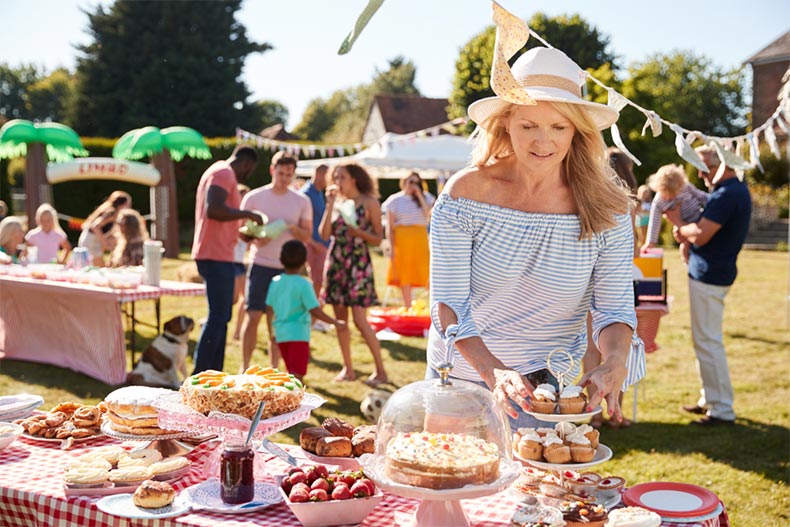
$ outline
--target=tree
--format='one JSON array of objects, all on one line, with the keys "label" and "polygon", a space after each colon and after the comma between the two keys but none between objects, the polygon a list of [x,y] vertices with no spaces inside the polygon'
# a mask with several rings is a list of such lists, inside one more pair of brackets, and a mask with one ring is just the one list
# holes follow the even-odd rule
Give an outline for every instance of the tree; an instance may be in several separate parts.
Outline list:
[{"label": "tree", "polygon": [[419,95],[419,90],[415,87],[416,67],[413,62],[400,56],[388,61],[389,69],[382,71],[376,69],[376,74],[371,83],[343,90],[336,90],[328,100],[318,99],[312,100],[305,111],[301,121],[293,133],[307,140],[319,140],[350,143],[360,141],[362,136],[369,111],[376,94],[408,94]]},{"label": "tree", "polygon": [[34,84],[42,77],[38,68],[31,64],[23,65],[13,68],[6,64],[0,64],[0,114],[8,120],[17,119],[30,119],[34,117],[31,113],[27,97],[28,88]]},{"label": "tree", "polygon": [[124,131],[146,125],[159,126],[182,125],[194,128],[206,135],[231,135],[248,113],[249,89],[240,79],[246,56],[271,49],[269,44],[259,44],[248,39],[245,27],[234,18],[242,0],[159,2],[141,2],[118,0],[107,10],[99,4],[94,13],[87,13],[93,42],[78,48],[84,55],[77,60],[78,92],[75,125],[85,135],[117,136]]},{"label": "tree", "polygon": [[[554,47],[563,51],[583,68],[597,69],[608,63],[612,69],[616,69],[616,56],[609,51],[610,38],[597,30],[578,15],[550,17],[537,12],[528,22],[528,26]],[[461,50],[456,66],[456,72],[450,97],[449,117],[453,118],[466,116],[466,111],[469,105],[476,100],[494,95],[490,85],[490,77],[496,33],[496,28],[492,25],[473,37]],[[510,61],[511,66],[519,56],[528,50],[543,45],[533,37],[527,43]]]},{"label": "tree", "polygon": [[[713,64],[709,58],[698,55],[691,51],[676,51],[670,54],[656,54],[643,61],[631,65],[619,91],[638,105],[656,112],[663,118],[690,130],[697,130],[708,135],[727,137],[744,133],[747,122],[740,72],[736,70],[728,71]],[[654,139],[649,130],[643,138],[641,132],[646,116],[632,108],[628,107],[622,111],[618,124],[627,148],[644,163],[639,170],[639,180],[643,179],[664,164],[683,162],[676,154],[674,144],[675,134],[665,126],[662,135]]]},{"label": "tree", "polygon": [[72,125],[75,109],[76,83],[73,75],[65,68],[58,68],[46,77],[30,85],[27,90],[27,97],[29,102],[30,112],[34,119],[45,121],[52,121],[61,122],[67,125]]},{"label": "tree", "polygon": [[289,112],[287,107],[278,101],[272,100],[260,100],[254,103],[253,107],[256,113],[257,124],[252,129],[258,131],[277,124],[285,125],[289,117]]}]

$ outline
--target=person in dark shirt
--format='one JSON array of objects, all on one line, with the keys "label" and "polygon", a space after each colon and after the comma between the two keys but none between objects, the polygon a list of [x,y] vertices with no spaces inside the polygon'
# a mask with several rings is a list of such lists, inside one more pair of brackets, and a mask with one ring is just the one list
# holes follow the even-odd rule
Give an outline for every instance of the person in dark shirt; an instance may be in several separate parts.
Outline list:
[{"label": "person in dark shirt", "polygon": [[705,416],[692,423],[703,426],[733,424],[735,419],[733,404],[734,397],[723,340],[724,300],[737,275],[736,260],[748,233],[751,213],[751,198],[747,187],[728,166],[719,171],[720,160],[712,147],[696,148],[709,170],[699,174],[711,192],[701,216],[697,222],[684,224],[677,208],[666,212],[668,218],[675,224],[674,235],[678,243],[691,242],[691,248],[688,261],[689,295],[692,338],[702,384],[701,395],[696,404],[682,407],[684,411]]}]

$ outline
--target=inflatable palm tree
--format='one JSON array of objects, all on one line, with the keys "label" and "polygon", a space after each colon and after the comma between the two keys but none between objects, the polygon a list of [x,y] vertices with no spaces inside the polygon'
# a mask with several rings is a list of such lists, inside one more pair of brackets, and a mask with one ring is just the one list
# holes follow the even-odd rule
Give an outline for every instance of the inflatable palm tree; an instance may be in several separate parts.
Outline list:
[{"label": "inflatable palm tree", "polygon": [[177,257],[179,249],[179,238],[176,185],[173,162],[181,161],[186,156],[208,160],[211,156],[210,150],[201,134],[191,128],[178,126],[161,129],[151,126],[128,131],[118,140],[113,149],[113,157],[118,159],[137,160],[149,157],[152,165],[159,170],[161,177],[159,184],[154,188],[151,211],[154,218],[153,237],[163,241],[166,257]]},{"label": "inflatable palm tree", "polygon": [[29,226],[35,226],[35,212],[42,203],[52,201],[51,190],[46,178],[47,159],[57,163],[72,160],[74,156],[87,156],[88,152],[84,148],[77,133],[69,127],[59,123],[34,123],[28,120],[16,119],[6,122],[0,129],[0,158],[26,157],[25,183],[26,201],[26,210]]}]

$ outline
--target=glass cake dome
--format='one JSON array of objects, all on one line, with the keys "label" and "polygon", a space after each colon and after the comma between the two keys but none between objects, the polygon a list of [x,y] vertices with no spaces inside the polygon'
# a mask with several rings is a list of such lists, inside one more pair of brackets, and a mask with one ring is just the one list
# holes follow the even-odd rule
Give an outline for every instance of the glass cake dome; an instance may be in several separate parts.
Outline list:
[{"label": "glass cake dome", "polygon": [[500,476],[500,461],[503,469],[512,464],[510,429],[506,415],[494,399],[490,391],[476,384],[457,380],[450,381],[437,379],[416,382],[400,388],[388,399],[379,417],[375,452],[376,464],[384,470],[384,475],[396,483],[437,490],[454,489],[470,485],[486,485],[497,481]]}]

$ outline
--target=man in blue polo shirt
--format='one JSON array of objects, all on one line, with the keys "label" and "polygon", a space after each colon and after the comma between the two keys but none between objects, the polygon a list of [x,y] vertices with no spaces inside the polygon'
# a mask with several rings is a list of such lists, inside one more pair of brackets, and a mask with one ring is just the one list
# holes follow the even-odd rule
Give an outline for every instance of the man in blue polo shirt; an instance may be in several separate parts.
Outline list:
[{"label": "man in blue polo shirt", "polygon": [[[323,274],[328,248],[330,242],[323,240],[319,234],[319,227],[326,207],[324,194],[327,184],[326,179],[329,166],[322,164],[316,168],[311,181],[302,186],[300,190],[308,197],[312,205],[313,213],[313,231],[311,239],[307,242],[307,263],[316,296],[320,299],[320,292],[323,282]],[[325,332],[329,330],[331,326],[321,321],[316,319],[313,324],[314,329]]]},{"label": "man in blue polo shirt", "polygon": [[683,224],[678,211],[668,211],[667,215],[676,225],[674,232],[676,240],[691,242],[691,249],[688,264],[690,311],[693,343],[702,384],[701,395],[696,404],[682,407],[684,411],[705,416],[692,423],[700,426],[729,425],[734,424],[733,393],[723,341],[723,323],[724,299],[737,274],[736,260],[748,233],[751,213],[751,198],[747,187],[730,168],[725,168],[721,176],[717,178],[720,161],[713,147],[696,148],[709,170],[699,174],[711,192],[700,219],[695,223]]}]

